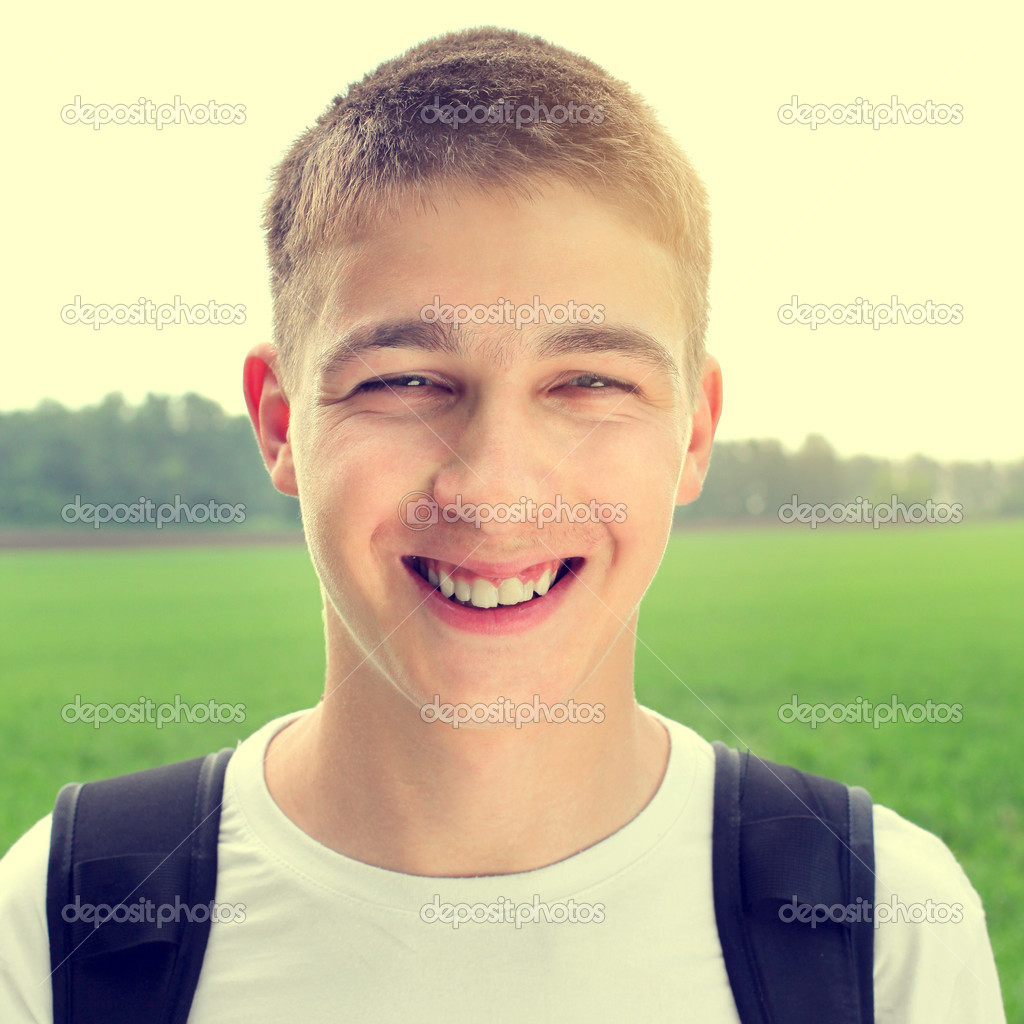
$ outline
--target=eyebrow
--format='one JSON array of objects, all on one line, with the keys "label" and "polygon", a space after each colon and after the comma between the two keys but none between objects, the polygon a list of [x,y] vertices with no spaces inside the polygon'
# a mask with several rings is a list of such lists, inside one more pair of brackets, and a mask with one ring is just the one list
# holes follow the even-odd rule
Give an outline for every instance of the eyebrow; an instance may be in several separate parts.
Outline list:
[{"label": "eyebrow", "polygon": [[[318,361],[316,376],[320,381],[350,364],[361,360],[365,352],[387,348],[405,348],[450,355],[464,355],[470,329],[466,326],[456,329],[452,324],[423,322],[417,318],[381,322],[358,326],[339,336]],[[539,359],[566,355],[605,353],[621,354],[664,373],[676,384],[682,377],[677,362],[666,346],[649,333],[633,326],[605,324],[600,325],[574,324],[554,326],[541,334],[535,345],[535,354]]]},{"label": "eyebrow", "polygon": [[453,336],[452,324],[428,323],[418,319],[405,319],[357,326],[341,335],[322,355],[316,367],[316,379],[321,381],[335,372],[354,362],[362,361],[363,354],[370,351],[388,348],[409,348],[455,355],[463,348],[459,339]]},{"label": "eyebrow", "polygon": [[676,384],[680,379],[680,371],[676,361],[667,347],[646,331],[631,326],[610,324],[594,325],[582,324],[557,327],[541,336],[537,346],[537,355],[546,358],[562,355],[600,353],[613,353],[620,354],[665,373]]}]

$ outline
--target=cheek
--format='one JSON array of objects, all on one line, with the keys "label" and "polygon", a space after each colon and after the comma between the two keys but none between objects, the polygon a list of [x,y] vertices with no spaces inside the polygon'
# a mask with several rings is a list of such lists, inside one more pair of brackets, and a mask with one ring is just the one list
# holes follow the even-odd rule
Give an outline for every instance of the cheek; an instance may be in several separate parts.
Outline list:
[{"label": "cheek", "polygon": [[315,430],[307,423],[300,423],[295,433],[295,461],[303,523],[313,559],[322,577],[351,576],[354,566],[370,557],[370,535],[386,518],[389,496],[388,473],[394,474],[394,460],[389,460],[380,440],[370,435],[359,436],[341,424],[315,424]]},{"label": "cheek", "polygon": [[316,414],[294,423],[295,459],[303,522],[314,565],[340,613],[349,612],[347,594],[357,589],[361,592],[360,602],[387,600],[385,573],[379,571],[381,552],[401,548],[408,539],[399,512],[405,495],[424,488],[433,455],[423,436],[423,429],[383,418],[357,416],[341,421]]},{"label": "cheek", "polygon": [[594,497],[606,502],[623,503],[630,509],[630,518],[643,528],[654,527],[667,516],[671,518],[678,478],[684,451],[683,438],[680,433],[666,426],[653,429],[604,431],[587,446],[586,464],[580,466],[579,479]]},{"label": "cheek", "polygon": [[614,563],[627,572],[637,586],[644,590],[658,568],[671,532],[679,473],[684,449],[682,437],[674,429],[634,435],[620,450],[606,452],[606,456],[593,478],[593,489],[600,500],[624,505],[623,521],[609,526],[614,545]]},{"label": "cheek", "polygon": [[[368,501],[379,488],[374,486],[375,482],[383,483],[403,462],[395,456],[393,440],[384,429],[376,429],[369,418],[355,417],[340,421],[327,409],[301,415],[294,427],[294,458],[300,485],[300,492],[304,501],[332,503],[337,519],[363,515]],[[342,506],[345,510],[346,516],[336,515]]]}]

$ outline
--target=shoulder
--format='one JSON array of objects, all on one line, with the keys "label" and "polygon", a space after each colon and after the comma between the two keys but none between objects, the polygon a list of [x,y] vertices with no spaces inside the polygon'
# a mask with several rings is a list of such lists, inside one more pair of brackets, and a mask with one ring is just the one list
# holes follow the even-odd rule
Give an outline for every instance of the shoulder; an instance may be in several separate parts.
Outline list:
[{"label": "shoulder", "polygon": [[875,804],[873,816],[875,849],[875,943],[874,966],[877,1022],[971,1022],[977,1024],[1006,1021],[982,901],[952,851],[938,836],[910,822],[886,806]]},{"label": "shoulder", "polygon": [[25,914],[36,910],[45,929],[45,896],[51,827],[51,815],[47,814],[16,841],[0,861],[0,915],[9,922],[11,913]]},{"label": "shoulder", "polygon": [[52,1019],[52,996],[49,981],[50,966],[48,933],[46,917],[46,892],[51,822],[48,814],[38,822],[15,843],[0,861],[0,1019],[11,1024],[48,1024]]},{"label": "shoulder", "polygon": [[954,896],[980,907],[980,898],[973,888],[961,866],[949,848],[938,836],[911,822],[890,808],[876,803],[873,807],[873,822],[876,853],[876,870],[879,875],[878,897],[887,895],[884,889],[888,887],[906,894],[932,899]]}]

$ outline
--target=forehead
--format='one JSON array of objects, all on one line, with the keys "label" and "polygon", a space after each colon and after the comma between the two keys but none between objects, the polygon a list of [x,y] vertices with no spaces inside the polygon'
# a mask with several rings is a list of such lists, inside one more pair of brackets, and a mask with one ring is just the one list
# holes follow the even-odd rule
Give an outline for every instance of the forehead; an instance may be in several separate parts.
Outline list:
[{"label": "forehead", "polygon": [[[403,334],[433,340],[418,347],[440,347],[436,333],[415,330],[416,320],[429,327],[423,311],[429,306],[503,306],[500,323],[464,326],[456,334],[460,345],[447,344],[450,353],[466,355],[470,342],[492,359],[504,360],[544,354],[571,344],[568,336],[589,330],[591,337],[616,329],[656,339],[677,364],[681,359],[686,331],[672,255],[610,204],[561,183],[551,183],[535,198],[511,200],[504,195],[433,192],[426,208],[410,201],[401,207],[397,216],[340,240],[325,269],[329,285],[317,345],[311,346],[314,365],[322,365],[340,339],[355,333],[357,342],[397,322],[411,328]],[[578,319],[576,325],[538,322],[516,327],[514,310],[523,306],[568,307],[570,303],[601,309],[601,328]]]}]

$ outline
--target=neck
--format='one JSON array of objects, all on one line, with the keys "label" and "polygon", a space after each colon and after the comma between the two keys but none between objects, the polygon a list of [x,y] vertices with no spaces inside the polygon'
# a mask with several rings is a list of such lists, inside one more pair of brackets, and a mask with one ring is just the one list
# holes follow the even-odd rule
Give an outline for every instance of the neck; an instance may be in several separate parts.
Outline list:
[{"label": "neck", "polygon": [[329,643],[328,672],[324,698],[313,712],[274,737],[266,754],[265,775],[272,798],[297,826],[324,845],[356,860],[408,874],[455,877],[525,872],[562,860],[606,838],[636,816],[657,792],[667,764],[669,741],[664,727],[636,703],[632,690],[633,634],[625,630],[573,698],[577,704],[603,705],[603,720],[584,723],[550,723],[456,728],[442,722],[425,723],[420,713],[421,702],[403,694],[365,664],[352,672],[347,656]]}]

